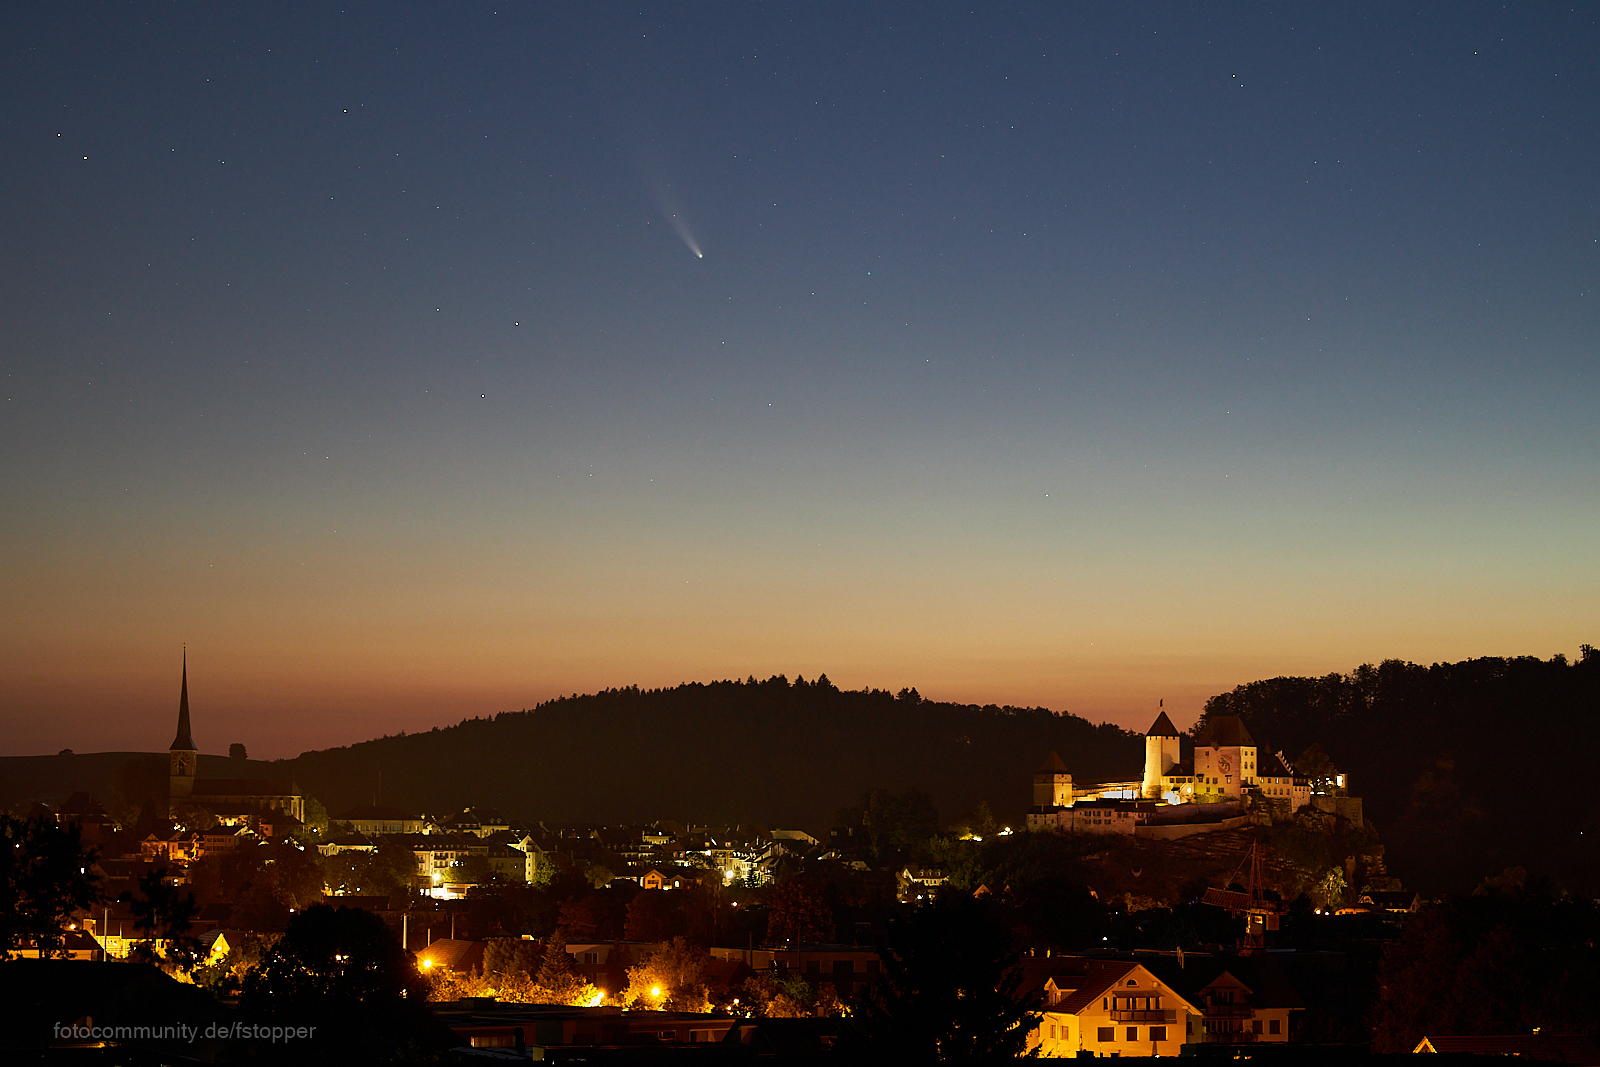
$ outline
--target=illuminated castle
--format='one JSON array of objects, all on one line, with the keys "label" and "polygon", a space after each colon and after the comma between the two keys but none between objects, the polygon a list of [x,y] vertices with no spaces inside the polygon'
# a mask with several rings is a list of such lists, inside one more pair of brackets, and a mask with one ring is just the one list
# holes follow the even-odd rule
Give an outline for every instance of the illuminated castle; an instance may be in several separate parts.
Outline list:
[{"label": "illuminated castle", "polygon": [[1027,818],[1028,829],[1063,832],[1128,833],[1161,838],[1179,837],[1248,822],[1247,807],[1258,799],[1296,811],[1312,802],[1310,786],[1305,777],[1297,777],[1278,755],[1259,756],[1258,746],[1241,719],[1235,716],[1212,716],[1195,738],[1192,760],[1182,760],[1182,738],[1163,709],[1145,736],[1145,764],[1142,778],[1074,782],[1071,772],[1054,751],[1033,778],[1033,806]]}]

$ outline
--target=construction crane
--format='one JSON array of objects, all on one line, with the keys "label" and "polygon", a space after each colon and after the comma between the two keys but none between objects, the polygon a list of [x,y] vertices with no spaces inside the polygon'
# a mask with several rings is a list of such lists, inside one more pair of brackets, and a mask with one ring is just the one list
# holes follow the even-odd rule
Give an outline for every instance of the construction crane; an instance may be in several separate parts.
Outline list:
[{"label": "construction crane", "polygon": [[[1248,857],[1250,872],[1245,891],[1208,888],[1202,898],[1202,902],[1227,909],[1232,915],[1245,917],[1245,934],[1237,943],[1241,955],[1253,955],[1265,952],[1267,931],[1279,930],[1281,915],[1287,910],[1283,902],[1265,899],[1260,844],[1252,844]],[[1230,884],[1236,884],[1238,874],[1244,863],[1242,860]]]}]

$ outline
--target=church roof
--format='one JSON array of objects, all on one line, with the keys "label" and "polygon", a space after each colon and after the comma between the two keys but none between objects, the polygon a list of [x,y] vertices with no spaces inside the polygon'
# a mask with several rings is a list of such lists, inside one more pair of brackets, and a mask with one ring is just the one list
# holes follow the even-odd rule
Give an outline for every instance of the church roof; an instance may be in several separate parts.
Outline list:
[{"label": "church roof", "polygon": [[1070,773],[1056,751],[1052,750],[1047,759],[1036,773],[1041,774],[1063,774]]},{"label": "church roof", "polygon": [[1179,737],[1180,735],[1165,712],[1163,710],[1145,736]]},{"label": "church roof", "polygon": [[1195,738],[1195,745],[1203,747],[1237,747],[1241,746],[1254,747],[1256,743],[1248,731],[1240,717],[1228,715],[1210,717]]},{"label": "church roof", "polygon": [[171,750],[184,750],[195,751],[196,747],[191,739],[190,716],[187,689],[186,664],[186,651],[184,657],[177,732],[175,738],[170,747]]}]

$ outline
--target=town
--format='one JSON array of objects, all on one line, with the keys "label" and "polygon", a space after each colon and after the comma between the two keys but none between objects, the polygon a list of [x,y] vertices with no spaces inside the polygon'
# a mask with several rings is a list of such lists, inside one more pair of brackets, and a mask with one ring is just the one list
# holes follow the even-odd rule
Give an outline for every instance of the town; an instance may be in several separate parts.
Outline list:
[{"label": "town", "polygon": [[[199,776],[185,664],[165,787],[125,826],[85,792],[8,821],[15,848],[83,850],[80,876],[56,888],[55,910],[9,922],[11,958],[117,967],[130,981],[151,971],[207,999],[212,1014],[260,1005],[291,941],[329,959],[348,959],[351,915],[404,962],[400,992],[426,1001],[437,1042],[467,1050],[534,1048],[548,1058],[604,1047],[640,1052],[667,1044],[794,1048],[818,1056],[851,1038],[853,1024],[883,1011],[919,916],[944,914],[972,929],[993,928],[985,964],[1012,1007],[1004,1032],[1022,1052],[1048,1057],[1177,1055],[1209,1048],[1248,1052],[1277,1046],[1347,1050],[1390,1039],[1364,996],[1428,903],[1386,874],[1383,851],[1344,775],[1316,748],[1294,759],[1268,749],[1237,716],[1215,715],[1186,740],[1161,710],[1145,736],[1145,765],[1118,779],[1076,779],[1060,753],[1050,752],[1034,776],[1025,824],[1000,826],[985,807],[953,823],[942,822],[922,795],[871,790],[824,828],[679,824],[595,825],[518,821],[484,806],[437,814],[372,803],[329,814],[291,781]],[[1472,1051],[1466,1036],[1405,1033],[1403,1044]],[[1525,887],[1509,872],[1485,883],[1514,899]],[[104,1018],[105,1009],[72,1003],[67,1017]],[[1557,1035],[1523,1035],[1529,1051],[1548,1050]]]}]

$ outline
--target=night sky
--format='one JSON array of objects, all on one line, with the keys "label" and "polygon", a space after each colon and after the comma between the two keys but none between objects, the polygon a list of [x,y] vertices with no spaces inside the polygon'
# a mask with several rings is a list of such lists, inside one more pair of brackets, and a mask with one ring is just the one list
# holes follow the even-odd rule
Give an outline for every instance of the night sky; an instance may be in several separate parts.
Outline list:
[{"label": "night sky", "polygon": [[186,641],[197,744],[270,757],[527,706],[556,694],[783,672],[979,703],[1039,704],[1145,729],[1160,698],[1186,727],[1209,695],[1258,677],[1348,670],[1363,661],[1567,653],[1600,637],[1600,295],[1600,8],[1560,4],[895,4],[10,5],[0,17],[0,753],[162,748],[170,741]]}]

